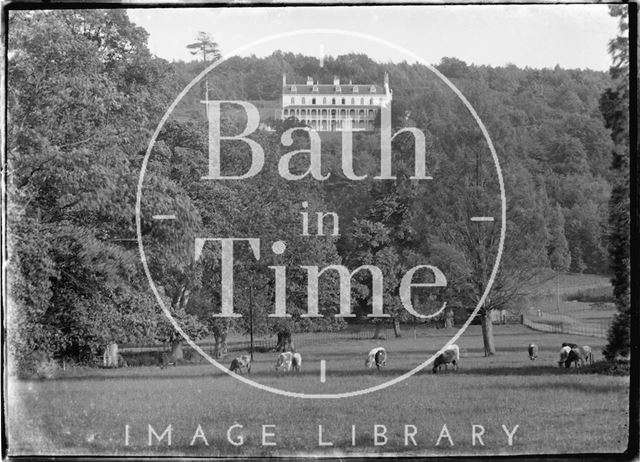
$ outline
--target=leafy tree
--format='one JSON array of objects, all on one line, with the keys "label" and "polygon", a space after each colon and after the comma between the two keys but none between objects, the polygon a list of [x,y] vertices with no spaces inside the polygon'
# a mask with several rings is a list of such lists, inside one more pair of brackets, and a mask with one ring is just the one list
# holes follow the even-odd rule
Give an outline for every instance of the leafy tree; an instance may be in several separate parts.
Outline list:
[{"label": "leafy tree", "polygon": [[[202,58],[202,69],[206,69],[209,63],[215,61],[221,57],[219,46],[208,33],[200,31],[197,34],[195,42],[187,45],[187,49],[189,49],[192,55],[197,55],[201,54]],[[203,84],[203,98],[208,101],[209,97],[209,77],[206,75]]]},{"label": "leafy tree", "polygon": [[[355,267],[362,265],[373,265],[379,268],[383,275],[383,305],[385,314],[391,315],[395,336],[400,337],[400,322],[403,317],[404,310],[399,300],[399,288],[403,266],[401,260],[401,250],[398,240],[394,239],[395,226],[402,226],[403,216],[406,211],[406,204],[402,204],[390,197],[379,196],[373,203],[372,208],[364,219],[358,219],[354,222],[352,240],[352,251],[348,259],[350,266]],[[359,312],[361,316],[372,311],[372,279],[370,274],[357,275],[359,284],[356,288],[361,305]],[[381,320],[375,320],[376,330],[373,338],[378,338],[381,324]]]},{"label": "leafy tree", "polygon": [[555,272],[564,272],[568,270],[571,260],[571,255],[569,251],[568,243],[565,236],[565,223],[561,208],[558,204],[555,209],[553,209],[548,227],[549,229],[549,239],[547,249],[550,266]]},{"label": "leafy tree", "polygon": [[552,210],[548,227],[548,231],[549,237],[547,249],[550,267],[556,272],[556,280],[558,289],[557,298],[557,304],[556,309],[560,309],[559,301],[560,297],[559,290],[559,278],[561,272],[565,272],[569,269],[571,262],[571,254],[567,240],[565,236],[565,226],[564,217],[558,203],[555,209]]},{"label": "leafy tree", "polygon": [[[250,181],[240,181],[237,186],[241,204],[236,214],[238,222],[234,232],[244,236],[259,236],[264,247],[259,263],[249,256],[239,268],[239,282],[245,287],[253,286],[254,329],[275,334],[281,339],[288,339],[289,335],[298,331],[319,331],[336,329],[343,325],[343,321],[332,316],[339,311],[337,274],[324,274],[320,280],[319,289],[319,312],[324,316],[319,318],[303,318],[308,308],[308,295],[307,272],[301,266],[324,266],[340,263],[341,259],[336,250],[336,238],[330,234],[332,229],[327,219],[327,229],[323,236],[315,236],[315,212],[331,210],[327,204],[321,185],[316,181],[308,178],[298,181],[285,180],[279,174],[276,160],[286,152],[309,148],[308,136],[299,131],[294,132],[292,145],[285,148],[280,142],[283,131],[292,127],[284,124],[272,133],[261,133],[259,141],[264,148],[267,161],[261,173]],[[267,266],[286,266],[286,306],[291,318],[268,318],[267,313],[273,312],[275,301],[274,272]],[[243,315],[239,325],[246,334],[249,329],[249,308],[248,290],[239,295],[239,310]],[[301,225],[302,202],[308,202],[306,209],[310,222],[309,236],[303,235]],[[271,243],[282,240],[286,245],[286,251],[278,256],[269,250]],[[291,161],[291,171],[306,169],[306,161],[299,156]]]},{"label": "leafy tree", "polygon": [[124,11],[112,10],[12,11],[9,31],[8,160],[11,170],[7,187],[12,206],[8,216],[10,281],[9,321],[12,326],[10,351],[17,367],[24,368],[37,353],[90,361],[106,343],[148,340],[157,337],[152,323],[161,316],[150,293],[135,248],[134,204],[139,154],[149,129],[146,124],[158,115],[159,107],[165,104],[171,91],[170,67],[150,55],[146,46],[146,31],[130,23]]},{"label": "leafy tree", "polygon": [[187,45],[187,49],[189,49],[192,55],[202,55],[202,60],[206,68],[207,63],[211,62],[221,57],[219,46],[208,33],[200,31],[197,34],[195,42]]},{"label": "leafy tree", "polygon": [[[394,181],[371,182],[368,209],[364,211],[363,218],[355,218],[348,237],[342,245],[346,250],[345,261],[353,268],[363,265],[373,265],[379,267],[383,275],[383,299],[384,313],[390,315],[396,338],[401,336],[400,323],[416,319],[404,308],[399,296],[400,283],[403,276],[410,268],[424,263],[425,257],[416,227],[418,196],[416,189],[409,179],[409,167],[404,160],[399,160],[396,165],[398,179]],[[372,312],[372,281],[369,273],[363,272],[356,277],[359,285],[355,288],[359,302],[358,312],[361,316]],[[415,288],[411,297],[415,309],[422,314],[428,314],[438,308],[436,301],[442,299],[441,294],[426,294]],[[397,159],[405,158],[404,154],[413,149],[399,142],[395,154]],[[374,338],[378,336],[382,320],[374,320],[376,327]]]},{"label": "leafy tree", "polygon": [[[144,324],[154,310],[150,297],[141,289],[145,283],[140,276],[136,252],[119,245],[122,227],[130,226],[128,214],[131,210],[120,195],[127,186],[133,187],[133,178],[128,178],[122,153],[106,152],[106,158],[98,159],[85,149],[72,151],[72,157],[63,155],[52,146],[43,150],[48,160],[47,168],[33,174],[24,188],[12,188],[13,197],[20,210],[10,216],[9,224],[13,240],[11,266],[16,279],[11,284],[13,301],[11,313],[26,328],[16,333],[30,338],[16,339],[14,346],[20,345],[27,350],[16,351],[18,358],[37,350],[77,359],[89,359],[106,343],[129,341],[151,337]],[[35,277],[44,277],[47,283],[39,297],[40,312],[35,308],[33,297],[24,294],[35,281]],[[22,244],[38,239],[35,232],[47,240],[36,256]],[[48,269],[48,275],[32,272],[39,267]],[[19,194],[28,194],[29,200],[20,200]]]},{"label": "leafy tree", "polygon": [[[323,68],[316,58],[279,52],[267,57],[232,57],[207,79],[213,99],[280,99],[280,73],[300,82],[309,75],[328,83],[334,75],[356,82],[381,82],[385,71],[389,73],[394,94],[392,119],[395,127],[416,126],[427,135],[431,173],[438,179],[437,187],[408,185],[404,179],[384,185],[349,181],[339,173],[339,140],[323,134],[323,164],[333,175],[327,182],[281,180],[274,165],[282,154],[280,135],[300,123],[294,120],[272,122],[276,132],[251,135],[264,146],[267,161],[262,173],[249,181],[201,182],[208,144],[198,91],[186,96],[178,123],[167,123],[150,159],[143,198],[143,236],[154,278],[175,319],[195,338],[212,331],[222,352],[228,330],[249,331],[248,306],[253,305],[253,332],[281,334],[339,328],[344,324],[330,316],[337,310],[337,277],[323,274],[320,308],[326,318],[304,319],[307,301],[305,265],[351,264],[368,261],[385,269],[385,305],[398,321],[407,314],[397,302],[398,279],[408,267],[427,261],[443,269],[450,283],[441,296],[460,306],[474,306],[483,291],[497,243],[497,225],[469,223],[469,216],[497,213],[495,179],[486,165],[474,163],[473,153],[484,142],[472,119],[425,66],[405,63],[380,65],[361,53],[325,58]],[[94,355],[105,343],[159,339],[173,343],[179,349],[180,340],[157,307],[138,260],[133,219],[137,173],[149,133],[175,93],[218,56],[217,45],[204,33],[188,46],[200,62],[170,64],[149,55],[145,31],[129,22],[125,12],[115,10],[11,12],[8,40],[8,126],[10,270],[10,347],[13,358],[27,358],[38,350],[77,358]],[[612,42],[612,86],[604,73],[556,68],[540,70],[469,65],[454,58],[444,58],[438,67],[468,96],[492,135],[503,167],[509,203],[506,246],[502,266],[482,312],[486,351],[492,353],[490,310],[508,308],[522,286],[541,266],[563,267],[570,256],[574,269],[603,273],[605,254],[604,234],[608,236],[620,313],[615,337],[625,345],[628,328],[628,184],[627,105],[628,47],[622,35]],[[260,262],[239,249],[236,270],[236,308],[244,317],[229,321],[211,317],[220,304],[219,251],[211,244],[196,261],[191,243],[196,236],[259,236],[264,244]],[[309,202],[309,211],[337,211],[343,238],[300,236],[301,201]],[[380,148],[376,133],[354,134],[355,171],[375,175]],[[274,300],[272,265],[287,265],[287,306],[292,318],[269,319]],[[240,143],[223,143],[225,169],[245,171],[250,160]],[[357,313],[368,310],[369,281],[361,279],[354,286]],[[394,168],[408,169],[395,159],[412,158],[411,146],[402,135],[394,141]],[[237,133],[245,120],[234,116],[221,122],[224,133]],[[150,216],[170,210],[179,214],[178,223],[160,222]],[[290,150],[308,148],[307,136],[297,132]],[[435,300],[415,290],[416,305],[430,308]],[[286,241],[287,252],[275,256],[269,246],[276,240]],[[601,161],[614,150],[614,168],[607,172]],[[625,7],[614,7],[616,13],[627,27]],[[296,157],[292,168],[306,168],[303,156]],[[544,217],[550,203],[558,204],[549,221]],[[610,195],[610,221],[601,219]],[[614,141],[603,139],[604,118]]]},{"label": "leafy tree", "polygon": [[630,262],[629,258],[630,234],[630,221],[629,180],[628,172],[629,168],[629,120],[628,115],[629,105],[629,68],[628,5],[610,5],[610,15],[619,18],[619,35],[609,43],[609,51],[613,59],[613,66],[609,69],[614,85],[605,91],[600,102],[606,125],[611,131],[611,136],[615,144],[611,168],[614,177],[609,207],[609,229],[608,236],[610,265],[613,272],[612,283],[617,312],[611,325],[608,335],[608,342],[604,352],[607,359],[612,360],[619,356],[626,357],[630,354],[630,329],[631,319],[630,296]]},{"label": "leafy tree", "polygon": [[[234,319],[214,318],[220,304],[220,250],[214,245],[206,246],[199,261],[192,260],[192,249],[185,250],[183,261],[158,252],[156,265],[161,279],[166,281],[165,290],[189,291],[190,297],[181,306],[189,313],[197,316],[215,336],[218,354],[225,354],[227,334],[232,327],[248,334],[251,327],[256,334],[277,334],[281,337],[297,331],[331,329],[342,323],[332,317],[309,319],[301,317],[307,310],[307,289],[306,272],[299,266],[332,264],[341,261],[335,250],[335,237],[302,237],[300,225],[301,202],[308,201],[310,210],[325,210],[323,194],[316,181],[288,181],[279,176],[276,162],[266,162],[261,173],[250,180],[217,181],[201,180],[205,174],[207,145],[206,126],[201,123],[169,122],[160,135],[153,170],[167,176],[184,192],[186,201],[193,206],[194,228],[190,231],[180,227],[176,232],[182,241],[193,239],[195,235],[211,237],[252,237],[261,239],[260,260],[256,260],[246,245],[237,245],[234,251],[234,309],[243,317]],[[286,297],[288,318],[269,318],[275,304],[274,270],[267,268],[274,265],[286,266]],[[296,125],[285,123],[274,133],[261,132],[255,135],[268,160],[279,158],[283,149],[280,143],[281,132]],[[221,149],[227,171],[247,171],[249,158],[239,144],[223,143]],[[321,280],[320,302],[321,314],[330,315],[337,312],[335,276],[328,275]],[[223,127],[236,133],[243,121],[232,118],[222,120]],[[302,149],[309,145],[306,136],[295,134],[292,149]],[[285,241],[286,253],[276,256],[269,248],[275,241]],[[165,245],[169,240],[165,235],[157,241]],[[298,169],[298,164],[292,161],[292,170]],[[177,197],[177,191],[170,196]]]},{"label": "leafy tree", "polygon": [[[452,281],[457,290],[452,301],[471,308],[475,308],[486,288],[497,253],[500,229],[498,223],[473,223],[470,218],[476,216],[500,216],[500,198],[493,190],[495,184],[490,173],[481,167],[478,184],[473,174],[468,176],[453,175],[453,171],[461,172],[460,159],[453,158],[441,164],[439,176],[445,184],[435,190],[430,197],[424,213],[429,218],[425,231],[429,228],[434,240],[446,244],[458,262],[453,268],[452,274],[456,276]],[[496,354],[491,317],[492,310],[510,309],[513,301],[523,294],[524,286],[533,279],[548,262],[547,256],[544,211],[546,199],[544,194],[535,190],[535,184],[527,171],[513,164],[503,163],[502,169],[509,202],[506,227],[506,236],[501,263],[490,292],[479,312],[482,325],[483,341],[486,355]]]}]

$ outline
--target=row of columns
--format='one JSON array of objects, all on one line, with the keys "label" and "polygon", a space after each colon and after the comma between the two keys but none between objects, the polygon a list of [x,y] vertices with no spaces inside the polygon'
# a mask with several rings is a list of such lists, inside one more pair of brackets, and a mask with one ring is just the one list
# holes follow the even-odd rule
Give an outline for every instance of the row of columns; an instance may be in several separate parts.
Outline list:
[{"label": "row of columns", "polygon": [[295,117],[299,120],[308,124],[314,129],[322,131],[340,131],[348,128],[347,121],[351,122],[350,130],[358,131],[365,130],[373,130],[376,113],[376,111],[371,110],[367,114],[367,110],[363,109],[353,110],[355,109],[315,109],[285,108],[282,112],[283,119],[290,117]]},{"label": "row of columns", "polygon": [[[343,119],[349,116],[353,119],[357,118],[364,119],[375,119],[376,110],[372,109],[319,109],[283,108],[283,115],[285,118],[291,116],[301,117],[309,116],[315,118],[329,118],[333,115]],[[316,115],[312,113],[316,111]]]}]

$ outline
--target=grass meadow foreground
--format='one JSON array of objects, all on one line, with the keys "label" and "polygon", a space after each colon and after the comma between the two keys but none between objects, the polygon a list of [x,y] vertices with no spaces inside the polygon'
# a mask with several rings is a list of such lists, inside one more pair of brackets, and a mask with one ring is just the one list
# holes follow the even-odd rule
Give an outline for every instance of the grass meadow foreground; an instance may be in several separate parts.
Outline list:
[{"label": "grass meadow foreground", "polygon": [[[9,380],[9,454],[213,455],[377,454],[391,453],[434,455],[593,452],[623,452],[627,446],[629,377],[584,374],[557,367],[558,350],[563,340],[592,346],[599,360],[604,339],[534,332],[521,326],[495,326],[497,356],[484,358],[479,326],[471,326],[457,342],[463,352],[459,370],[433,375],[429,367],[400,383],[380,391],[352,398],[323,400],[282,397],[241,383],[205,363],[162,370],[156,367],[81,371],[74,376],[45,381]],[[312,393],[336,393],[369,387],[397,377],[426,359],[454,334],[454,330],[434,330],[430,337],[414,339],[408,332],[401,339],[344,341],[298,349],[304,357],[300,374],[279,375],[274,370],[275,353],[257,353],[250,377],[260,383],[292,391]],[[389,350],[388,366],[380,372],[363,368],[367,350],[379,343]],[[530,341],[540,345],[540,356],[534,363],[527,358],[526,347]],[[160,442],[153,436],[149,446],[149,425],[160,437],[170,424],[171,446],[166,432]],[[326,383],[320,381],[320,360],[326,360]],[[510,446],[507,432],[513,434]]]}]

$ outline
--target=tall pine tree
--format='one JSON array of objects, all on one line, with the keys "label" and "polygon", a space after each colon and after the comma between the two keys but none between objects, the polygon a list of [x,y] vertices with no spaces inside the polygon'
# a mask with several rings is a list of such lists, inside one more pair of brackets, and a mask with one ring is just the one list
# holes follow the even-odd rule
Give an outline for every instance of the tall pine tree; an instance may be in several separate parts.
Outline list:
[{"label": "tall pine tree", "polygon": [[628,6],[624,5],[610,6],[610,14],[615,17],[619,17],[620,34],[610,42],[609,51],[613,59],[613,64],[609,70],[614,84],[603,94],[600,104],[607,128],[611,129],[611,135],[615,144],[611,168],[613,179],[613,185],[609,205],[609,231],[608,235],[610,267],[613,273],[612,284],[617,311],[608,334],[608,343],[604,352],[606,358],[610,360],[620,357],[627,357],[630,352],[630,326],[631,322],[630,299],[630,213],[629,186],[629,74]]}]

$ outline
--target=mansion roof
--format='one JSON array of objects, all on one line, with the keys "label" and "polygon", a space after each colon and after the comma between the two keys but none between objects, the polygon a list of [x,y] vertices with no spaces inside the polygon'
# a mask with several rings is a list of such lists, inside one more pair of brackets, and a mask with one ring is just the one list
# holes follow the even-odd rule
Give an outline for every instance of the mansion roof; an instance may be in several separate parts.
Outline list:
[{"label": "mansion roof", "polygon": [[[360,94],[364,95],[379,94],[384,95],[385,93],[384,87],[377,85],[344,84],[337,85],[329,84],[317,84],[313,85],[299,84],[287,84],[283,86],[283,94],[334,94],[339,93],[343,94],[356,95]],[[370,91],[373,86],[374,92]]]}]

